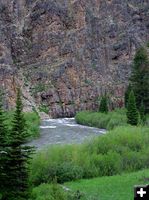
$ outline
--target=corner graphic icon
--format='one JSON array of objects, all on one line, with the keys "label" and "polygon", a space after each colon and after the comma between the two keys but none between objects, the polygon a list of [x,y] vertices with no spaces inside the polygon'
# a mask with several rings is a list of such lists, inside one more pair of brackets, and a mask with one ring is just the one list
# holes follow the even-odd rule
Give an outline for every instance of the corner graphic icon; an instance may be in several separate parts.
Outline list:
[{"label": "corner graphic icon", "polygon": [[134,200],[149,200],[149,185],[143,185],[145,186],[141,185],[143,186],[135,186],[134,191]]}]

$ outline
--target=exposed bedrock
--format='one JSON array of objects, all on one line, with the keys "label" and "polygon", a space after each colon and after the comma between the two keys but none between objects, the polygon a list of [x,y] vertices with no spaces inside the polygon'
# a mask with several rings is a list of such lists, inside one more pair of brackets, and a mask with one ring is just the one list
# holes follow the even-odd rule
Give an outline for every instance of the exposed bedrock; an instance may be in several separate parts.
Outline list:
[{"label": "exposed bedrock", "polygon": [[106,91],[109,95],[111,100],[110,104],[111,108],[116,105],[120,107],[123,106],[123,98],[125,89],[128,83],[128,79],[130,75],[132,61],[137,48],[142,45],[146,45],[149,40],[149,0],[86,0],[0,0],[0,83],[5,92],[6,103],[6,107],[10,108],[14,106],[15,92],[18,85],[22,88],[24,98],[25,110],[30,110],[33,106],[42,109],[46,109],[52,117],[71,117],[79,110],[87,109],[94,110],[98,110],[98,98]]}]

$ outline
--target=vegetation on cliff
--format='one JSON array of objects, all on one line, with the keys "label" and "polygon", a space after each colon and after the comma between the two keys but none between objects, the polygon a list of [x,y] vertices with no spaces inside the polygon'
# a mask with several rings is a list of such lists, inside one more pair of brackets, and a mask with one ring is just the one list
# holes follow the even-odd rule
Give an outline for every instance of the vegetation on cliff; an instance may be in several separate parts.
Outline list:
[{"label": "vegetation on cliff", "polygon": [[108,99],[106,95],[102,96],[100,103],[100,106],[99,111],[103,113],[108,113],[108,109],[109,111],[108,106]]}]

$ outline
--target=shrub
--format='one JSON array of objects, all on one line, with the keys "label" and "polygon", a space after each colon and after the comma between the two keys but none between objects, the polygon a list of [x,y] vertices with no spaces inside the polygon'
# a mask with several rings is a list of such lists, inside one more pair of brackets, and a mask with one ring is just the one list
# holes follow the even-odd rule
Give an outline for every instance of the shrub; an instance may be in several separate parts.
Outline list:
[{"label": "shrub", "polygon": [[110,130],[116,128],[114,127],[126,125],[126,117],[125,113],[119,114],[121,113],[113,112],[112,112],[110,117],[110,121],[109,119],[107,126],[106,124],[106,129]]},{"label": "shrub", "polygon": [[83,172],[82,168],[74,164],[69,162],[64,162],[66,163],[63,163],[57,167],[57,171],[56,176],[57,180],[59,183],[63,183],[68,181],[80,179],[83,177]]},{"label": "shrub", "polygon": [[[56,178],[58,182],[58,183],[62,183],[66,181],[68,181],[80,179],[83,177],[83,169],[73,161],[75,160],[74,155],[72,155],[75,151],[75,147],[67,145],[63,147],[54,146],[44,151],[39,152],[36,156],[35,154],[31,167],[31,180],[30,180],[34,185],[38,185],[41,183],[46,183],[51,182]],[[37,169],[34,171],[35,167]]]},{"label": "shrub", "polygon": [[33,156],[33,160],[31,166],[32,171],[31,174],[31,180],[34,185],[38,185],[42,183],[49,183],[53,181],[56,176],[58,183],[62,183],[66,181],[70,181],[75,180],[82,178],[89,178],[101,176],[107,176],[129,171],[133,171],[147,167],[149,167],[149,160],[148,156],[149,150],[149,128],[145,127],[134,127],[127,125],[129,126],[124,126],[118,127],[110,131],[106,134],[85,142],[84,144],[80,145],[74,145],[54,146],[37,153],[37,154]]},{"label": "shrub", "polygon": [[115,174],[118,174],[120,172],[121,168],[121,158],[119,154],[115,152],[109,151],[108,153],[104,155],[102,154],[97,155],[94,161],[95,163],[96,168],[98,172],[97,176],[111,176]]},{"label": "shrub", "polygon": [[91,126],[99,128],[104,128],[109,130],[112,129],[117,126],[127,125],[126,113],[124,109],[120,109],[122,110],[116,110],[112,112],[109,112],[108,114],[96,112],[85,111],[79,112],[76,114],[75,118],[77,122],[78,123],[84,125]]},{"label": "shrub", "polygon": [[131,151],[129,152],[125,152],[127,153],[123,154],[123,168],[126,169],[124,170],[129,172],[136,170],[140,170],[138,169],[144,168],[144,164],[141,159],[140,159],[142,155],[141,154],[140,152]]},{"label": "shrub", "polygon": [[51,185],[46,184],[42,184],[38,187],[33,189],[31,199],[36,200],[65,200],[67,199],[67,195],[62,188],[62,187],[59,186],[55,184]]},{"label": "shrub", "polygon": [[90,198],[86,197],[86,195],[77,190],[76,192],[70,191],[72,190],[67,191],[59,185],[54,183],[55,184],[42,184],[39,186],[33,189],[32,193],[31,198],[30,200],[90,200],[95,198]]},{"label": "shrub", "polygon": [[106,95],[102,97],[100,103],[100,107],[99,111],[103,113],[108,113],[108,103],[107,96]]}]

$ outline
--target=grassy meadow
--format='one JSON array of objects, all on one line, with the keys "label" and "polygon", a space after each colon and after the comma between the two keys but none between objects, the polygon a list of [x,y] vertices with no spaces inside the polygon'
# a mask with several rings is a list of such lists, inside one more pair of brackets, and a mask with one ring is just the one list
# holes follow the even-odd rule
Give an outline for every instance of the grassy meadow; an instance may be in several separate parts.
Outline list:
[{"label": "grassy meadow", "polygon": [[65,186],[69,188],[73,191],[75,191],[79,190],[83,193],[86,198],[86,199],[103,200],[133,200],[134,196],[134,186],[137,185],[144,185],[149,184],[149,170],[147,169],[148,170],[143,170],[136,172],[113,176],[108,177],[96,178],[88,180],[81,180],[74,182],[66,183]]},{"label": "grassy meadow", "polygon": [[63,185],[67,188],[66,192],[61,185],[50,184],[46,184],[44,183],[39,186],[35,187],[32,192],[32,196],[31,200],[55,200],[53,199],[62,200],[77,200],[79,196],[81,200],[127,200],[132,200],[134,197],[134,186],[137,185],[144,185],[149,184],[149,171],[148,169],[130,173],[126,173],[121,175],[109,176],[98,178],[88,179],[84,179],[73,182],[68,182]]}]

